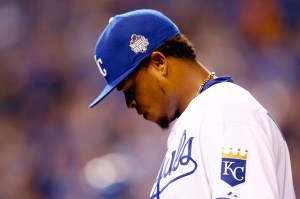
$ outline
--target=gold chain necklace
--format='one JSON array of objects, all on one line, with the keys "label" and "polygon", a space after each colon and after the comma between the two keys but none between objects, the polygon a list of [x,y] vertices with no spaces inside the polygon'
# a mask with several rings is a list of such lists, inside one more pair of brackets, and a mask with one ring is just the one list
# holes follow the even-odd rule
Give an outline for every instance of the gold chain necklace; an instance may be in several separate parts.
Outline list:
[{"label": "gold chain necklace", "polygon": [[198,96],[202,90],[205,84],[215,76],[215,72],[211,72],[208,76],[202,83],[199,88],[197,94],[196,92],[196,96]]}]

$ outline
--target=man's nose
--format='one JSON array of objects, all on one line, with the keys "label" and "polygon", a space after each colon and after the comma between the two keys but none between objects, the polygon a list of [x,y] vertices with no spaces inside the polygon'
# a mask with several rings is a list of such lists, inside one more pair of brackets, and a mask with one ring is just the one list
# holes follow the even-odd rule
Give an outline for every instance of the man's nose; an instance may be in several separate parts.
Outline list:
[{"label": "man's nose", "polygon": [[126,103],[127,107],[130,108],[135,108],[137,107],[137,103],[133,94],[128,92],[124,92]]}]

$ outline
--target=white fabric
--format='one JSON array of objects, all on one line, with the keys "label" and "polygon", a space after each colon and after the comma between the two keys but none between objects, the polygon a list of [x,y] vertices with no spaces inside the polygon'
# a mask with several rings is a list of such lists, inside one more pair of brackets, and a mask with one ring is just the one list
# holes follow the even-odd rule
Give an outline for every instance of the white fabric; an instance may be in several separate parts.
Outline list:
[{"label": "white fabric", "polygon": [[[295,195],[292,180],[290,158],[286,142],[276,124],[265,109],[244,89],[232,83],[225,82],[214,85],[196,97],[177,120],[171,130],[168,140],[168,150],[165,157],[150,195],[150,199],[223,199],[227,198],[258,199],[294,199]],[[238,150],[241,157],[227,158],[231,147],[233,154],[237,154]],[[222,180],[223,176],[228,179]],[[229,181],[235,183],[230,185]]]}]

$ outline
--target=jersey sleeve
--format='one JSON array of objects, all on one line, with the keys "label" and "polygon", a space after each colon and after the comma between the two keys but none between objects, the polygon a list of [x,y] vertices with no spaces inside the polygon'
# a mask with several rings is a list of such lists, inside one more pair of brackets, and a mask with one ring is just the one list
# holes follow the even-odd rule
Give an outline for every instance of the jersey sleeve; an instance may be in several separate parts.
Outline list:
[{"label": "jersey sleeve", "polygon": [[213,199],[240,198],[247,199],[284,198],[281,188],[285,180],[285,174],[280,172],[287,169],[289,164],[289,157],[286,144],[278,128],[274,122],[265,111],[247,110],[230,110],[226,111],[223,106],[220,113],[220,109],[208,115],[205,124],[201,131],[207,131],[199,136],[200,146],[200,151],[202,154],[205,172],[207,173],[208,182],[210,186]]}]

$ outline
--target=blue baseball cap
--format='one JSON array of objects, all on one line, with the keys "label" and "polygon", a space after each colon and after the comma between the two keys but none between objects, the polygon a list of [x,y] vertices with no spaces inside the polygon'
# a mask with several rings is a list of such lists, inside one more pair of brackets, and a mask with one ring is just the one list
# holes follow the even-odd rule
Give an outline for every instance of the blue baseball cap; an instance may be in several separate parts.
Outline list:
[{"label": "blue baseball cap", "polygon": [[110,19],[108,24],[100,36],[96,44],[94,57],[100,72],[107,82],[107,85],[96,99],[90,104],[89,108],[93,107],[106,97],[114,88],[126,78],[140,65],[141,61],[162,45],[169,39],[180,33],[178,27],[168,18],[160,12],[149,9],[141,9],[114,16]]}]

